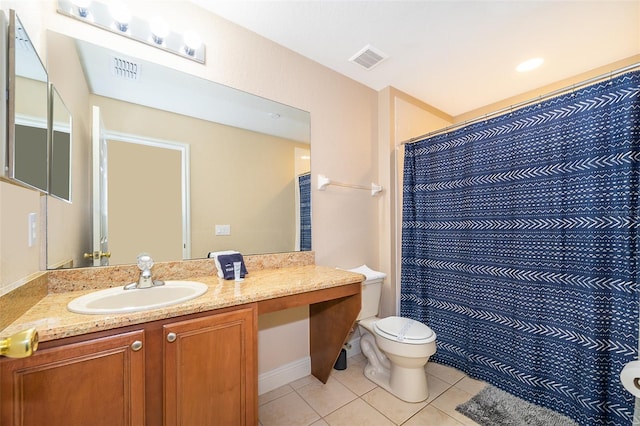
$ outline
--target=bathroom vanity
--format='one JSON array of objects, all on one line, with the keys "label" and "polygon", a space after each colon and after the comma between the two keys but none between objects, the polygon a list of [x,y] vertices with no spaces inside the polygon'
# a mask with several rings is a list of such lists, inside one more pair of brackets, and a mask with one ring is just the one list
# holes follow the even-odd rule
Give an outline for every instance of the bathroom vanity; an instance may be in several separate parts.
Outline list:
[{"label": "bathroom vanity", "polygon": [[83,290],[48,294],[2,333],[35,325],[41,333],[40,349],[31,357],[19,359],[0,359],[0,425],[57,424],[80,425],[257,425],[257,315],[309,304],[310,351],[313,376],[326,383],[344,341],[360,311],[362,275],[313,265],[252,271],[242,284],[223,280],[213,275],[191,278],[209,285],[209,290],[203,296],[182,304],[149,311],[115,315],[85,315],[68,312],[65,305],[70,300],[89,291]]}]

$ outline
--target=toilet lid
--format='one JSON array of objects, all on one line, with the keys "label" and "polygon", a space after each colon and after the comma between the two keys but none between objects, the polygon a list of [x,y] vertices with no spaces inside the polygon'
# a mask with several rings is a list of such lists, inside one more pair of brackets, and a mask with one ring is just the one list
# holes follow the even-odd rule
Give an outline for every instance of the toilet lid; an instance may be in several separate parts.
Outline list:
[{"label": "toilet lid", "polygon": [[375,322],[374,327],[375,331],[379,333],[383,337],[400,342],[415,344],[421,344],[428,343],[435,340],[435,334],[432,329],[420,322],[407,318],[392,316]]}]

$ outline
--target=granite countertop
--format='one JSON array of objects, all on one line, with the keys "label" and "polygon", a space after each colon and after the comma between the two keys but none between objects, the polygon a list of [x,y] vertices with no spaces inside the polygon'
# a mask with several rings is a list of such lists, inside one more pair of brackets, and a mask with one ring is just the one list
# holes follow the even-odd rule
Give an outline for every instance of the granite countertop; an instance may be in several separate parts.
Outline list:
[{"label": "granite countertop", "polygon": [[5,329],[2,333],[8,335],[34,326],[38,331],[40,341],[46,341],[131,325],[234,306],[360,282],[364,280],[363,275],[338,269],[314,265],[305,265],[252,271],[242,282],[221,279],[216,276],[193,276],[188,279],[206,284],[210,287],[205,294],[195,299],[176,305],[156,309],[124,314],[94,315],[79,314],[68,311],[66,307],[70,300],[96,290],[80,290],[48,294]]}]

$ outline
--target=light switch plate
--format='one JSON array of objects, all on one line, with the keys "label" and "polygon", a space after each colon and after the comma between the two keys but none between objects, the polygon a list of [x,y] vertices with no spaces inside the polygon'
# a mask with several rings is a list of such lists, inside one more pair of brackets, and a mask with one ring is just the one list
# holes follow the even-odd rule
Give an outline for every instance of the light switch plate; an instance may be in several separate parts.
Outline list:
[{"label": "light switch plate", "polygon": [[231,233],[230,229],[230,225],[226,224],[227,225],[215,225],[215,235],[218,236],[223,236],[230,235]]}]

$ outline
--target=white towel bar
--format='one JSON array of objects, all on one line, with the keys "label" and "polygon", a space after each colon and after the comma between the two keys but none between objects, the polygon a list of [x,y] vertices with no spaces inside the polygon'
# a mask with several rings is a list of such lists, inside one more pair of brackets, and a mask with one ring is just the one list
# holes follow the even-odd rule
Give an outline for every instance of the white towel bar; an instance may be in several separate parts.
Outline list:
[{"label": "white towel bar", "polygon": [[318,175],[318,190],[324,191],[328,185],[331,185],[357,189],[371,190],[371,196],[375,196],[375,195],[383,190],[382,186],[372,183],[370,187],[366,186],[349,184],[332,181],[327,177],[323,175]]}]

